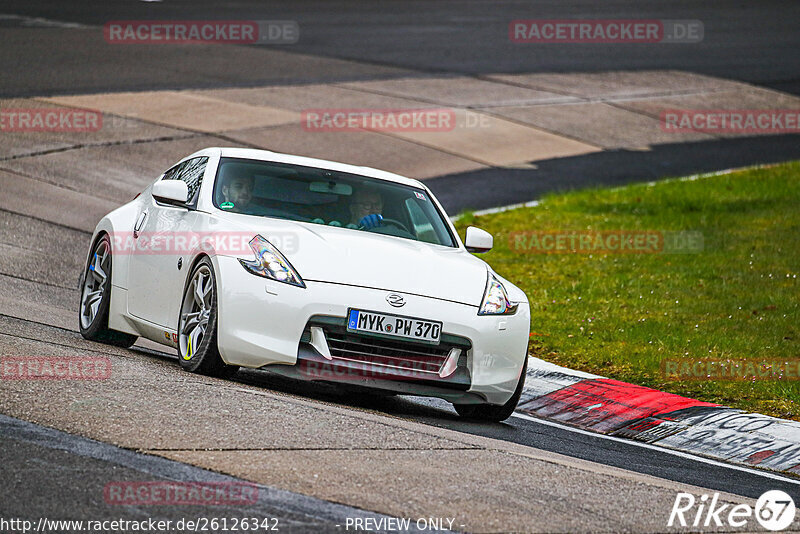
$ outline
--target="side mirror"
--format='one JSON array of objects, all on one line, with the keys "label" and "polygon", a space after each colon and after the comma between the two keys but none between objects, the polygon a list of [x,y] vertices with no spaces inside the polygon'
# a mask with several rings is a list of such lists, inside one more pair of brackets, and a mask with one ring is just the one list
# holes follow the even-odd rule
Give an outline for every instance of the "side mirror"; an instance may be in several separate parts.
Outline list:
[{"label": "side mirror", "polygon": [[493,236],[489,233],[479,228],[471,226],[466,229],[465,247],[469,252],[478,253],[483,253],[489,251],[493,246]]},{"label": "side mirror", "polygon": [[152,190],[152,196],[159,202],[170,204],[185,205],[188,200],[188,187],[186,183],[180,180],[162,180],[154,183]]}]

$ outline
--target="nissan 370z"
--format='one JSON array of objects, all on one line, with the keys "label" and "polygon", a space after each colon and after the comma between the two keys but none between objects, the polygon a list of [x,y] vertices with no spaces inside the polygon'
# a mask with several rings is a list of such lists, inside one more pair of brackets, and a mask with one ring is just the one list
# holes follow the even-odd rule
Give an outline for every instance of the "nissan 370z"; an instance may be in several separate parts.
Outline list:
[{"label": "nissan 370z", "polygon": [[241,368],[261,368],[296,378],[354,385],[388,393],[445,398],[463,417],[495,421],[508,418],[518,402],[525,378],[530,312],[526,295],[471,253],[487,252],[493,245],[492,235],[474,227],[467,228],[463,243],[435,197],[422,182],[375,169],[250,149],[208,148],[179,161],[130,202],[104,216],[95,229],[81,281],[80,332],[87,339],[130,347],[140,336],[176,348],[181,366],[187,371],[226,377]]}]

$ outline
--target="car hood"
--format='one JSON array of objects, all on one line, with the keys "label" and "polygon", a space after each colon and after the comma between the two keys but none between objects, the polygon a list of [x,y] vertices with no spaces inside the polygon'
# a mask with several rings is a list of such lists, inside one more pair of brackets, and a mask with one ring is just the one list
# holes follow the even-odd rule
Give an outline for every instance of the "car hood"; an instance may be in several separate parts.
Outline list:
[{"label": "car hood", "polygon": [[221,225],[236,231],[248,230],[267,239],[283,253],[304,280],[353,285],[409,294],[427,296],[479,307],[485,290],[488,266],[481,260],[462,249],[434,245],[401,238],[321,225],[227,213],[215,215]]}]

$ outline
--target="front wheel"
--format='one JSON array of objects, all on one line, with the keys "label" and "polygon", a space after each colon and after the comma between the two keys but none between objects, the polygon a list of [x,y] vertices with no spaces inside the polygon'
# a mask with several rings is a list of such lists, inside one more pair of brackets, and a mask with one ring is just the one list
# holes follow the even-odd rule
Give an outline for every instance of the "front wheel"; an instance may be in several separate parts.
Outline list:
[{"label": "front wheel", "polygon": [[526,356],[519,381],[515,390],[511,398],[504,405],[476,404],[454,404],[454,408],[462,418],[493,422],[500,422],[510,417],[513,413],[519,401],[524,387],[527,369],[527,356]]},{"label": "front wheel", "polygon": [[215,278],[212,262],[207,258],[203,258],[193,270],[184,290],[178,326],[179,343],[178,352],[181,366],[187,371],[211,376],[224,377],[234,374],[239,367],[226,365],[221,358],[217,344],[217,298]]},{"label": "front wheel", "polygon": [[112,264],[111,243],[108,235],[104,235],[97,241],[81,278],[81,295],[79,317],[79,329],[81,334],[85,339],[127,348],[136,343],[137,337],[129,334],[108,329],[108,321],[111,293],[111,274]]}]

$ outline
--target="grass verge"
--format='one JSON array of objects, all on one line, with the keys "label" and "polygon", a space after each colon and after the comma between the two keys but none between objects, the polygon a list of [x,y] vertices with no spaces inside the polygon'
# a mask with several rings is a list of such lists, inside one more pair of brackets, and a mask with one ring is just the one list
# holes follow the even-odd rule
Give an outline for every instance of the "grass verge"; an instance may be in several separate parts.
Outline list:
[{"label": "grass verge", "polygon": [[[480,216],[466,213],[456,223],[462,238],[467,225],[479,226],[495,235],[495,249],[482,256],[496,271],[523,289],[530,299],[532,319],[530,354],[561,365],[708,401],[784,418],[800,419],[800,381],[790,362],[800,357],[800,161],[691,180],[677,180],[612,189],[593,189],[546,196],[539,206]],[[626,239],[632,232],[659,231],[668,249],[674,238],[702,238],[701,251],[696,240],[689,243],[688,251],[647,253],[648,237],[644,236],[644,253],[611,253],[596,245],[613,245],[616,230]],[[782,375],[782,379],[761,376],[744,380],[726,380],[699,375],[696,361],[723,362],[711,370],[714,375],[743,360],[757,364],[756,373]],[[584,233],[591,241],[574,241],[580,253],[541,253],[556,241],[547,241],[541,232]],[[666,374],[676,365],[696,378],[689,380]]]}]

